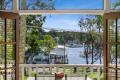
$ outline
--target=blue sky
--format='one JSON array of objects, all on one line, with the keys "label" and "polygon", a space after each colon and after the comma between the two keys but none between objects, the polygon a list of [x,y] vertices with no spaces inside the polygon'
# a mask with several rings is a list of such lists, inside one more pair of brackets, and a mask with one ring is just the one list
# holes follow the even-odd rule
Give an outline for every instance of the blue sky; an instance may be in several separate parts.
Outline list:
[{"label": "blue sky", "polygon": [[[103,9],[103,0],[53,0],[53,2],[52,2],[54,5],[55,9],[59,10],[58,9],[60,10],[61,9]],[[27,5],[31,3],[33,3],[37,0],[27,0]],[[50,0],[42,0],[41,1],[47,2]]]},{"label": "blue sky", "polygon": [[[57,29],[63,30],[78,31],[80,30],[78,29],[80,29],[78,25],[78,20],[79,22],[80,17],[84,17],[86,15],[74,14],[53,14],[49,15],[45,15],[47,16],[46,21],[43,26],[45,28],[51,29],[50,28],[56,29],[59,30]],[[103,7],[103,0],[54,0],[54,3],[55,9],[60,9],[58,10],[63,9],[102,9]]]},{"label": "blue sky", "polygon": [[[47,15],[44,16],[47,16],[46,21],[43,26],[44,28],[48,28],[63,29],[72,30],[76,31],[74,30],[79,30],[78,22],[80,18],[80,17],[84,17],[86,15],[74,14],[51,14]],[[64,9],[103,9],[103,0],[53,0],[54,5],[55,9],[59,10]],[[27,4],[32,3],[36,0],[27,0]],[[111,3],[118,1],[116,0],[110,0]],[[46,2],[49,0],[41,0]]]},{"label": "blue sky", "polygon": [[[53,0],[54,5],[56,9],[103,9],[103,0]],[[7,9],[12,9],[12,3],[10,3],[7,7]],[[32,3],[36,0],[27,0],[27,4]],[[111,4],[119,0],[110,0]],[[41,0],[44,1],[49,1],[47,0]],[[6,0],[4,1],[8,1],[10,0]],[[21,0],[20,1],[21,3]]]},{"label": "blue sky", "polygon": [[[80,17],[84,17],[86,15],[72,14],[54,14],[50,15],[45,15],[47,16],[46,21],[43,26],[45,28],[53,28],[62,29],[77,30],[79,29],[78,22],[78,21]],[[53,0],[54,5],[55,9],[59,9],[57,10],[62,9],[103,9],[103,0]],[[27,4],[32,3],[36,0],[27,0]],[[12,3],[10,3],[7,7],[7,9],[11,9],[12,7]],[[119,0],[110,0],[110,1],[112,4],[117,1]],[[47,0],[41,0],[44,1],[49,1]],[[7,1],[9,0],[5,0]]]},{"label": "blue sky", "polygon": [[54,4],[56,9],[103,9],[103,0],[54,0]]},{"label": "blue sky", "polygon": [[79,30],[78,22],[80,18],[82,15],[76,14],[52,14],[50,15],[46,15],[47,17],[45,23],[43,25],[44,28],[52,29],[51,28],[55,29],[59,30],[58,29],[62,30],[62,29],[66,30],[70,30],[71,31],[72,30],[77,31],[75,30]]},{"label": "blue sky", "polygon": [[[43,26],[45,28],[49,28],[47,29],[53,28],[58,30],[58,29],[62,30],[60,29],[75,31],[79,31],[79,29],[78,22],[81,17],[85,17],[85,15],[77,14],[51,14],[49,15],[45,15],[47,16],[46,21]],[[54,0],[55,6],[55,8],[60,9],[102,9],[103,5],[103,1],[101,0]],[[117,0],[113,0],[111,1],[112,3],[116,1]]]}]

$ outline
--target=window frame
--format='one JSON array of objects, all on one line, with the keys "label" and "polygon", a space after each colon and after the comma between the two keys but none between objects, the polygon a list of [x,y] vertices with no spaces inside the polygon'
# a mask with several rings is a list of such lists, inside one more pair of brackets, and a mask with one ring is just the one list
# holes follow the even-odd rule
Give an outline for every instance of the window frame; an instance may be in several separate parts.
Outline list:
[{"label": "window frame", "polygon": [[[17,0],[13,0],[13,10],[8,10],[7,11],[8,12],[12,12],[17,13],[21,15],[30,15],[28,14],[32,15],[33,13],[33,15],[42,14],[91,14],[102,15],[106,13],[112,12],[116,12],[120,10],[111,10],[110,7],[110,0],[103,0],[103,6],[104,4],[103,9],[104,10],[94,10],[92,9],[88,10],[84,9],[76,10],[20,10],[19,7],[19,2],[21,1]],[[3,10],[0,10],[1,11],[5,11],[7,10]]]}]

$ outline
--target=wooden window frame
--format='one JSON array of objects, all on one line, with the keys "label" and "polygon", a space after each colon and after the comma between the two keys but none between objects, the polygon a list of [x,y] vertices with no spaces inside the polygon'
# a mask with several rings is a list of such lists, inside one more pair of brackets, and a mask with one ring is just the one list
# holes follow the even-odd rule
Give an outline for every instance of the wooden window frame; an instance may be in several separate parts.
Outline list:
[{"label": "wooden window frame", "polygon": [[[5,69],[5,74],[7,74],[6,70],[7,72],[7,64],[6,66],[7,62],[7,51],[6,53],[7,49],[6,51],[7,45],[8,44],[14,44],[15,46],[15,69],[14,67],[15,71],[15,80],[19,80],[19,14],[11,12],[4,12],[0,11],[0,18],[4,19],[5,21],[5,25],[4,23],[5,29],[5,41],[0,43],[0,44],[4,44],[5,46],[5,66],[4,71]],[[6,20],[9,19],[16,21],[15,22],[15,42],[9,43],[6,42],[6,36],[7,34],[6,29],[7,25],[6,27]],[[5,80],[7,80],[7,75],[5,75]]]}]

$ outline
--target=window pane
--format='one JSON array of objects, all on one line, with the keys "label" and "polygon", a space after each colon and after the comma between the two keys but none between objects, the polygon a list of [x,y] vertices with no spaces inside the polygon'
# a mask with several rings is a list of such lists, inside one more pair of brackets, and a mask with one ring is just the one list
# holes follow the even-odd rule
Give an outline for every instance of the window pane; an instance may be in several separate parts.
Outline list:
[{"label": "window pane", "polygon": [[14,25],[15,27],[14,20],[8,19],[7,19],[7,42],[14,42],[15,40],[15,28]]},{"label": "window pane", "polygon": [[0,10],[12,10],[13,0],[0,0]]},{"label": "window pane", "polygon": [[116,10],[120,10],[120,0],[110,0],[110,8]]},{"label": "window pane", "polygon": [[117,34],[118,42],[120,42],[120,19],[118,19],[117,22]]},{"label": "window pane", "polygon": [[27,9],[32,10],[54,10],[52,9],[59,10],[63,10],[66,9],[64,10],[69,9],[67,10],[73,9],[77,9],[75,10],[82,9],[103,9],[103,0],[96,0],[98,1],[94,0],[26,0],[26,3],[24,0],[20,0],[20,9],[25,9],[25,8],[22,8],[24,3],[26,6],[26,10]]},{"label": "window pane", "polygon": [[109,42],[111,43],[115,43],[116,39],[116,24],[115,20],[108,20],[109,28],[109,35],[108,33],[109,37]]}]

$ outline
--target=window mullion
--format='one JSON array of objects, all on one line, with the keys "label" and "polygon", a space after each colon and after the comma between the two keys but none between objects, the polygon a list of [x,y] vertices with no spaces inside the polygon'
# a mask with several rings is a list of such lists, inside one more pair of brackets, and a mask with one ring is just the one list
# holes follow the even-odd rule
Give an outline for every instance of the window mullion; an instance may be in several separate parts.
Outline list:
[{"label": "window mullion", "polygon": [[13,12],[18,12],[19,10],[19,0],[13,0]]}]

